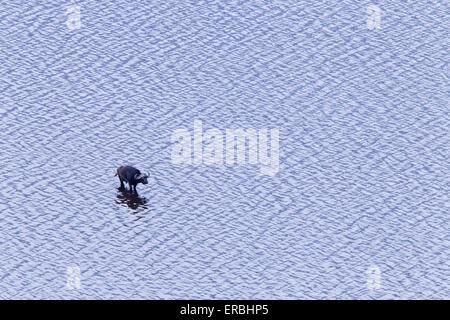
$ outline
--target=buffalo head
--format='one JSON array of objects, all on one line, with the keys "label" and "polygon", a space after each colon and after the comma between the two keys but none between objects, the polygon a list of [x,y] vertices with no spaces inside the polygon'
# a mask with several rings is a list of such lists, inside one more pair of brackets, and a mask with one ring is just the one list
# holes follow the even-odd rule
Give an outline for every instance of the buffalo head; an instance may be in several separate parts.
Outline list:
[{"label": "buffalo head", "polygon": [[149,175],[145,173],[139,173],[141,174],[136,174],[134,177],[135,181],[139,183],[141,183],[145,185],[148,184],[148,180],[147,179]]}]

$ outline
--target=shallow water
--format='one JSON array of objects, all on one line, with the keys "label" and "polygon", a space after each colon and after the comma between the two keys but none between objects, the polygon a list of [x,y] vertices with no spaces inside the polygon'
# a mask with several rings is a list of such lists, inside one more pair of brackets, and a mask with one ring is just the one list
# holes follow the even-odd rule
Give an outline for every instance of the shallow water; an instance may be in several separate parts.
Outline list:
[{"label": "shallow water", "polygon": [[[381,3],[381,29],[369,30],[366,25],[368,1],[290,1],[276,2],[254,1],[221,5],[215,1],[154,1],[150,2],[108,1],[85,1],[80,3],[82,28],[71,30],[66,26],[66,5],[53,0],[45,4],[27,2],[1,5],[0,124],[0,298],[138,298],[155,299],[204,298],[267,299],[328,298],[357,299],[400,298],[450,298],[448,79],[448,8],[438,0],[425,4],[390,1]],[[233,128],[280,129],[280,169],[274,177],[261,174],[258,166],[173,165],[171,161],[171,133],[182,126],[192,131],[194,120],[202,120],[204,130]],[[120,191],[115,172],[118,165],[129,164],[151,173],[148,186],[138,185],[139,196]],[[370,285],[368,270],[379,270],[377,285]]]}]

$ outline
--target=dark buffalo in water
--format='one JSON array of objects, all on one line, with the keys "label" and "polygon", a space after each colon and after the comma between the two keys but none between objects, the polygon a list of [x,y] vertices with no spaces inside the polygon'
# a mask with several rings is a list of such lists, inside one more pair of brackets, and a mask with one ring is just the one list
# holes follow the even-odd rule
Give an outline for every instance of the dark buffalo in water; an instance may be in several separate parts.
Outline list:
[{"label": "dark buffalo in water", "polygon": [[133,188],[136,193],[137,193],[136,187],[138,183],[141,183],[145,185],[148,184],[148,174],[144,173],[142,173],[137,169],[133,167],[129,166],[121,166],[117,169],[117,173],[114,175],[119,177],[120,183],[120,188],[124,190],[124,182],[128,183],[131,192],[133,192]]}]

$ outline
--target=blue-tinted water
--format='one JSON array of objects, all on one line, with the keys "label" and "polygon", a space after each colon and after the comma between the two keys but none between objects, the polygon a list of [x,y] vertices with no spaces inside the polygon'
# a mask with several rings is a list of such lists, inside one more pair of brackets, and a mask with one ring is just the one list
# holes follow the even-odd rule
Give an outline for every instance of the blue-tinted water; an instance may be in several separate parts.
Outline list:
[{"label": "blue-tinted water", "polygon": [[[369,1],[165,1],[79,1],[81,25],[67,26],[67,8],[75,3],[20,1],[0,4],[0,298],[144,298],[148,299],[211,298],[259,299],[338,298],[346,299],[415,298],[450,298],[450,277],[448,51],[449,7],[446,2],[384,1],[377,3],[381,11],[380,29],[367,27]],[[279,129],[280,167],[276,176],[261,175],[258,166],[173,165],[171,161],[171,135],[178,127],[193,130],[194,120],[201,120],[205,130],[234,128]],[[138,198],[119,192],[115,169],[121,164],[130,164],[151,172],[150,184],[138,187]],[[379,271],[374,283],[367,269]]]}]

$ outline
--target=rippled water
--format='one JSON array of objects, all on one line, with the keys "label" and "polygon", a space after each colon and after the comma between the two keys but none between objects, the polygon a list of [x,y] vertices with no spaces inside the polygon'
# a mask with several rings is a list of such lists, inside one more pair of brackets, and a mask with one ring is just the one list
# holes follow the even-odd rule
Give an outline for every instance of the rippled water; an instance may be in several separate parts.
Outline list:
[{"label": "rippled water", "polygon": [[[0,162],[0,298],[241,298],[291,299],[304,298],[450,298],[449,219],[448,5],[438,0],[426,3],[381,1],[381,29],[367,29],[367,1],[254,1],[225,3],[216,1],[80,1],[81,28],[70,30],[66,24],[68,5],[53,0],[46,3],[26,1],[0,4]],[[170,136],[175,129],[185,127],[192,131],[194,120],[202,120],[204,128],[278,128],[280,132],[280,169],[275,177],[261,175],[257,166],[172,165]],[[116,167],[126,163],[151,172],[150,184],[138,186],[139,196],[117,190]],[[379,271],[377,286],[370,285],[369,267]]]}]

